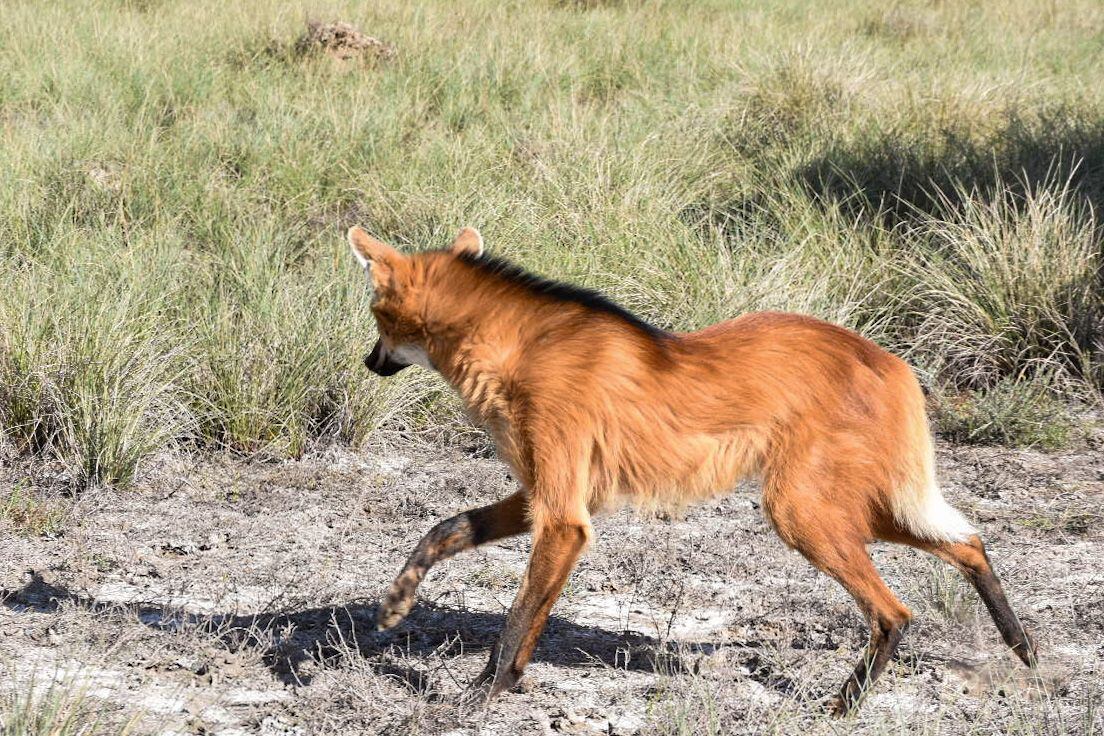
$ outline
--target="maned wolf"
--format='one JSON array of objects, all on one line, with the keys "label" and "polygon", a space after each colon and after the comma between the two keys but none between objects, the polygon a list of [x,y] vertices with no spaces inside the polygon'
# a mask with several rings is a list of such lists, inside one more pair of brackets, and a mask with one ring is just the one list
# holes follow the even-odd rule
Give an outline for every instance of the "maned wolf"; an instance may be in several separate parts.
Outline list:
[{"label": "maned wolf", "polygon": [[483,255],[482,239],[474,229],[464,228],[448,249],[404,255],[355,226],[347,234],[355,257],[369,272],[379,339],[364,363],[377,374],[387,377],[413,363],[438,371],[461,395],[473,419],[488,428],[521,489],[502,501],[443,520],[422,539],[378,607],[378,628],[394,627],[412,608],[416,588],[432,565],[468,548],[532,530],[532,556],[504,629],[469,697],[492,697],[519,681],[554,602],[592,533],[591,516],[625,499],[646,504],[676,504],[731,490],[744,477],[761,479],[764,512],[782,540],[840,583],[856,600],[872,628],[867,649],[831,706],[838,715],[852,709],[892,656],[912,615],[884,583],[865,549],[875,539],[905,544],[927,551],[959,569],[978,591],[1004,639],[1024,663],[1035,664],[1036,646],[1010,607],[974,527],[944,500],[933,473],[933,449],[921,388],[907,364],[854,332],[805,316],[780,313],[751,314],[692,333],[667,332],[647,324],[595,292],[533,276],[504,261]]}]

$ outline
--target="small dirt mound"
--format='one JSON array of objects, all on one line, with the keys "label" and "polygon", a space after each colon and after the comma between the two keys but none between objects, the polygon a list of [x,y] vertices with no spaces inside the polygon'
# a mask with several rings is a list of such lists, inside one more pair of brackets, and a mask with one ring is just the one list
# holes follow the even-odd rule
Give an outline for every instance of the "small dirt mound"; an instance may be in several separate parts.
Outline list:
[{"label": "small dirt mound", "polygon": [[394,46],[373,37],[363,34],[350,24],[341,21],[330,23],[310,21],[305,32],[296,42],[295,51],[299,56],[325,54],[337,60],[346,61],[358,59],[369,59],[386,60],[394,57],[396,50]]}]

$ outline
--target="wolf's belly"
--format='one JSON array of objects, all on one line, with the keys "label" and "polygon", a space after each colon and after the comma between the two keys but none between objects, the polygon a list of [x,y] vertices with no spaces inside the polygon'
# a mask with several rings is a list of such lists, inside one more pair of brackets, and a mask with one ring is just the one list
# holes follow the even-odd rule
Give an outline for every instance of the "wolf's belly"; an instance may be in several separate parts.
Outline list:
[{"label": "wolf's belly", "polygon": [[710,435],[695,435],[673,438],[663,446],[655,446],[652,452],[622,452],[618,458],[602,459],[615,462],[615,467],[598,468],[595,477],[609,479],[604,483],[596,483],[589,506],[596,511],[626,502],[642,507],[676,508],[698,500],[729,492],[742,480],[759,475],[764,450],[755,436],[745,432],[733,432],[721,437]]}]

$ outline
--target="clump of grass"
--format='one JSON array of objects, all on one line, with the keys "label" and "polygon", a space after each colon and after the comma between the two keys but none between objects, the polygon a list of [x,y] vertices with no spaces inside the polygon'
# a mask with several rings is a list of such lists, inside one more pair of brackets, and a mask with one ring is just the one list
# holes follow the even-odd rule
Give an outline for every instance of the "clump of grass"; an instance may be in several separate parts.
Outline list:
[{"label": "clump of grass", "polygon": [[102,705],[98,706],[87,698],[83,688],[71,682],[52,682],[46,687],[39,687],[33,680],[28,686],[11,690],[0,696],[0,734],[7,736],[123,736],[132,733],[137,724],[137,718],[122,725],[112,725],[108,723]]},{"label": "clump of grass", "polygon": [[666,736],[688,736],[702,734],[713,736],[724,733],[724,709],[710,683],[701,678],[689,678],[688,683],[678,687],[672,682],[671,688],[657,691],[648,706],[648,712],[654,732]]},{"label": "clump of grass", "polygon": [[797,140],[808,143],[819,140],[835,124],[846,117],[854,100],[853,90],[861,86],[865,73],[845,68],[852,65],[849,60],[828,61],[811,53],[806,48],[770,55],[766,72],[751,75],[733,111],[727,114],[722,133],[724,143],[749,161],[785,161],[792,156]]},{"label": "clump of grass", "polygon": [[949,440],[962,443],[1036,448],[1053,450],[1064,448],[1084,436],[1083,428],[1066,403],[1044,385],[1029,381],[1006,379],[988,389],[962,392],[944,391],[936,397],[934,416],[936,431]]},{"label": "clump of grass", "polygon": [[6,519],[17,533],[32,536],[49,536],[57,534],[60,530],[64,519],[64,511],[58,504],[38,497],[18,484],[12,488],[6,499],[0,499],[0,519]]},{"label": "clump of grass", "polygon": [[928,574],[920,579],[920,594],[917,599],[923,601],[923,605],[932,609],[938,616],[951,623],[965,623],[975,619],[978,609],[978,599],[961,574],[945,563],[939,560],[927,559]]},{"label": "clump of grass", "polygon": [[991,197],[960,191],[955,204],[945,198],[939,214],[924,215],[914,233],[915,247],[907,269],[915,285],[906,311],[917,319],[910,353],[929,365],[939,365],[942,375],[959,385],[984,388],[1011,377],[1027,379],[1059,372],[1077,378],[1090,378],[1096,345],[1104,319],[1104,299],[1101,295],[1102,260],[1095,217],[1074,200],[1067,186],[1030,189],[1022,198],[1001,193]]},{"label": "clump of grass", "polygon": [[74,266],[65,264],[68,279],[57,279],[51,266],[37,265],[7,270],[9,290],[0,297],[0,312],[11,329],[0,339],[0,378],[5,388],[0,394],[0,415],[8,437],[27,451],[59,459],[67,465],[77,486],[128,483],[145,457],[161,449],[187,425],[187,415],[176,390],[179,346],[149,315],[164,307],[162,291],[168,284],[149,275],[139,263],[121,264],[118,271],[89,262]]},{"label": "clump of grass", "polygon": [[286,243],[230,236],[236,239],[212,259],[202,274],[206,280],[196,300],[187,307],[195,323],[197,348],[184,378],[198,418],[198,438],[203,442],[241,453],[277,457],[302,454],[313,427],[329,428],[340,409],[342,384],[348,368],[340,363],[351,348],[347,317],[342,312],[347,301],[332,283],[312,280],[313,273],[301,274],[288,264],[295,259],[282,248]]}]

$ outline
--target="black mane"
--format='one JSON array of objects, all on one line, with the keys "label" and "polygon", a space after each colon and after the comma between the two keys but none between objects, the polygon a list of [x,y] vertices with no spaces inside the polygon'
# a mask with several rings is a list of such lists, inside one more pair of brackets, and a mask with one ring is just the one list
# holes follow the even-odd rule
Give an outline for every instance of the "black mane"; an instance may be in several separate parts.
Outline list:
[{"label": "black mane", "polygon": [[596,290],[565,283],[542,277],[529,272],[505,259],[484,254],[477,256],[464,254],[459,256],[460,260],[486,274],[492,275],[537,294],[568,303],[578,304],[586,308],[614,316],[624,321],[654,338],[661,338],[669,335],[666,331],[649,323],[633,314]]}]

